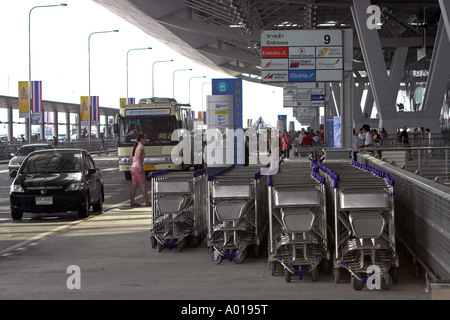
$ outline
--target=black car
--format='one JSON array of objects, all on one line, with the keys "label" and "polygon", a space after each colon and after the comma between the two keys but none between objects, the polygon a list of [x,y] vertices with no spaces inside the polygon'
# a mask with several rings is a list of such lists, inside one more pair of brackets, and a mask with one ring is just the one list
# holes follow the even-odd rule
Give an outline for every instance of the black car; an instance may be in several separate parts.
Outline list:
[{"label": "black car", "polygon": [[53,213],[71,211],[78,211],[79,218],[87,218],[91,204],[94,212],[101,212],[104,200],[104,190],[102,177],[92,158],[85,150],[77,149],[56,149],[36,151],[27,156],[21,166],[16,177],[11,186],[10,193],[10,204],[12,219],[21,220],[24,212],[37,213]]}]

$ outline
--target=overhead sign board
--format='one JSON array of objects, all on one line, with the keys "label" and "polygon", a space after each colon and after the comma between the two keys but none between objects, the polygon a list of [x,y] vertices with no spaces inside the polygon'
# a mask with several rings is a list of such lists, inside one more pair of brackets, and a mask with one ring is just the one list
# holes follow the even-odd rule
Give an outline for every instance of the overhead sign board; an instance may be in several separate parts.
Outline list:
[{"label": "overhead sign board", "polygon": [[325,83],[321,82],[307,82],[303,83],[288,83],[284,84],[283,94],[284,108],[307,107],[312,107],[316,108],[325,106]]},{"label": "overhead sign board", "polygon": [[343,77],[343,38],[341,30],[270,30],[262,32],[261,37],[261,56],[262,82],[326,82],[341,81]]}]

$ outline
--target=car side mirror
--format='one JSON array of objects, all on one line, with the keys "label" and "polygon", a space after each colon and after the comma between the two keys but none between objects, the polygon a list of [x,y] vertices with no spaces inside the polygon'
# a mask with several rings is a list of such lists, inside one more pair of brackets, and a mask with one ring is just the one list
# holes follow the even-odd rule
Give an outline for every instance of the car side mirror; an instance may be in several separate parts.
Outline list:
[{"label": "car side mirror", "polygon": [[119,125],[118,124],[114,124],[114,133],[117,133],[115,134],[119,133]]},{"label": "car side mirror", "polygon": [[93,168],[89,169],[88,170],[88,175],[91,175],[96,173],[97,171],[97,169],[95,168],[91,169]]},{"label": "car side mirror", "polygon": [[13,157],[16,155],[14,153],[10,153],[10,156]]}]

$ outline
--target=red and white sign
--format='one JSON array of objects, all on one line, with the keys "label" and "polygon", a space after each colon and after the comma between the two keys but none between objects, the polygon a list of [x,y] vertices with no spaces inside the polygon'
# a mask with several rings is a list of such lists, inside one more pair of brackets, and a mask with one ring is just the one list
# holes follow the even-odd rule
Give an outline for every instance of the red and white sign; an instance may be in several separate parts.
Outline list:
[{"label": "red and white sign", "polygon": [[288,69],[288,65],[289,61],[288,59],[262,59],[262,64],[261,66],[262,70],[284,70]]},{"label": "red and white sign", "polygon": [[288,58],[289,56],[289,48],[287,47],[262,47],[262,57],[263,59],[282,58]]}]

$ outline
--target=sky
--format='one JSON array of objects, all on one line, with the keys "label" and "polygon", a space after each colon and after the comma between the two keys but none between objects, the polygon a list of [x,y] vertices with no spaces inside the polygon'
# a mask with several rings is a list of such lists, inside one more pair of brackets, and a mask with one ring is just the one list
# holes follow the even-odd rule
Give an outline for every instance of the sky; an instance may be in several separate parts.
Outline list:
[{"label": "sky", "polygon": [[[154,84],[155,96],[162,97],[174,97],[181,103],[189,103],[189,78],[204,76],[207,77],[191,79],[191,89],[190,102],[194,111],[200,111],[205,104],[203,96],[211,94],[211,78],[231,78],[228,74],[220,73],[191,61],[91,0],[66,0],[67,7],[35,8],[31,14],[31,66],[32,80],[41,80],[43,84],[43,100],[73,103],[80,103],[80,96],[89,96],[89,87],[88,38],[92,32],[120,30],[116,33],[93,34],[90,41],[90,81],[91,95],[100,97],[100,106],[118,108],[120,99],[127,97],[127,74],[126,59],[128,49],[152,47],[152,50],[138,50],[129,52],[128,77],[128,96],[138,99],[152,96],[152,64],[156,61],[174,59],[173,63],[156,63]],[[0,41],[3,47],[0,51],[0,95],[18,96],[18,81],[28,81],[28,20],[30,11],[34,6],[58,4],[62,2],[48,0],[1,0],[0,5]],[[245,124],[248,118],[255,120],[261,115],[266,122],[276,125],[277,115],[287,115],[290,122],[295,120],[292,116],[292,109],[283,107],[283,89],[275,87],[244,81],[243,88],[243,120]],[[175,94],[173,92],[173,72],[180,69],[194,69],[189,72],[176,72]],[[296,130],[301,125],[296,121]]]}]

